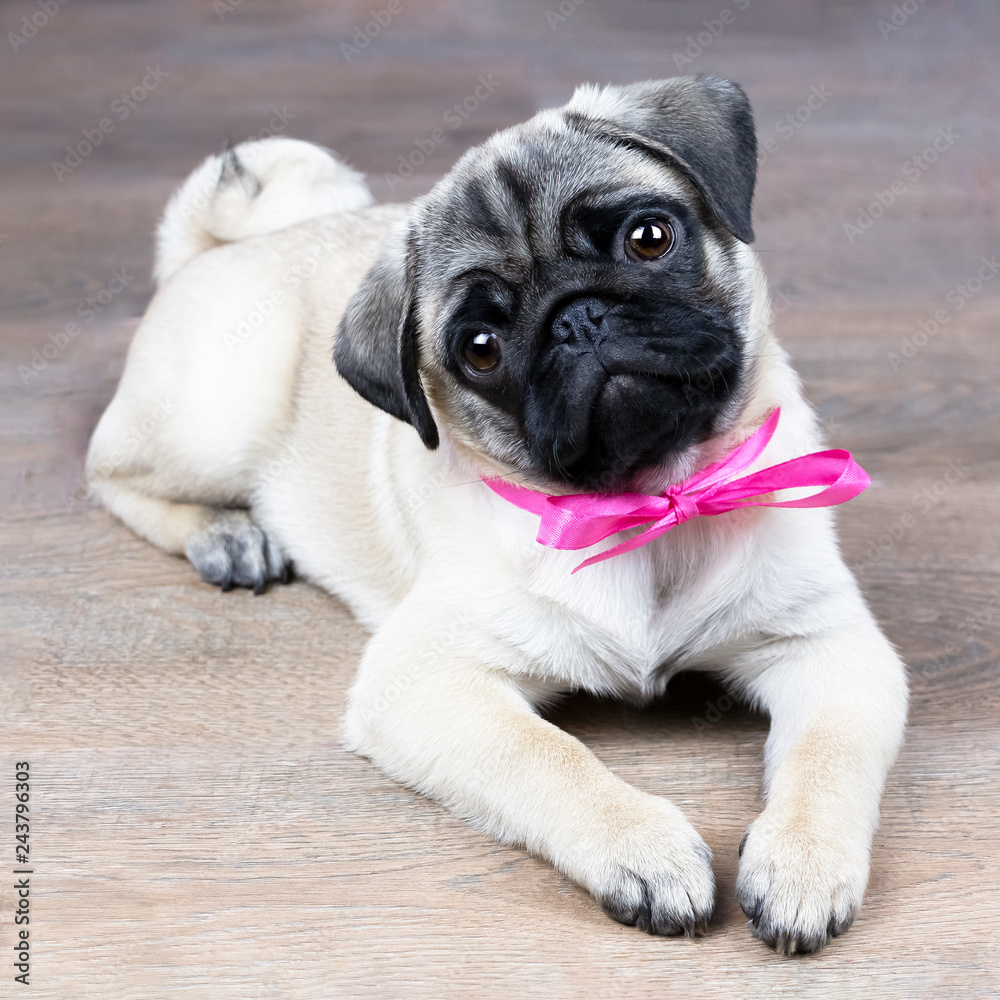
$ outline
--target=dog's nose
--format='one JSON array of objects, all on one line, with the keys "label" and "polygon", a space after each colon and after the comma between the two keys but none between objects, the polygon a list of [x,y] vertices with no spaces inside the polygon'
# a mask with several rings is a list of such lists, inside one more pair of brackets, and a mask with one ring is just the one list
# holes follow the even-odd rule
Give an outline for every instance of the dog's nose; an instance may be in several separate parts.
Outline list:
[{"label": "dog's nose", "polygon": [[610,307],[600,299],[590,297],[576,298],[561,309],[556,315],[552,324],[552,336],[558,343],[571,344],[580,341],[589,342],[596,347],[603,338],[602,323]]}]

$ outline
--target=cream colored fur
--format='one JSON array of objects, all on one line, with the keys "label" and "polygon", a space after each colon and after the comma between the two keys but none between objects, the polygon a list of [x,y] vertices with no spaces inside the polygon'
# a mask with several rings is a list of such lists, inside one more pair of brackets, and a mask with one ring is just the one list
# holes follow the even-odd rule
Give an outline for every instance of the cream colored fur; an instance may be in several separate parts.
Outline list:
[{"label": "cream colored fur", "polygon": [[[714,903],[711,853],[683,814],[667,800],[635,789],[614,775],[582,744],[542,718],[536,708],[562,693],[580,689],[642,702],[661,694],[678,669],[709,670],[772,717],[765,772],[766,808],[752,824],[740,864],[738,894],[783,950],[816,948],[849,923],[863,898],[881,791],[902,737],[907,701],[904,668],[875,623],[838,552],[831,511],[752,509],[687,523],[647,546],[570,576],[581,555],[536,544],[537,519],[501,500],[479,482],[476,455],[449,436],[447,414],[436,413],[443,445],[426,451],[413,429],[367,404],[336,374],[330,348],[346,302],[407,207],[373,206],[361,180],[321,150],[289,140],[269,140],[236,152],[262,167],[259,209],[236,186],[198,207],[191,199],[222,165],[210,160],[191,177],[168,207],[159,235],[159,286],[132,345],[120,387],[94,434],[87,467],[95,495],[135,531],[171,553],[190,553],[215,531],[260,531],[275,552],[292,560],[299,573],[342,598],[371,631],[343,723],[347,742],[390,775],[444,803],[501,838],[541,854],[612,908],[649,907],[685,932],[703,928]],[[749,329],[761,363],[755,391],[732,434],[690,456],[699,465],[743,438],[778,404],[784,416],[760,467],[822,447],[818,424],[769,328],[766,283],[757,277]],[[741,246],[747,267],[761,273],[752,250]]]}]

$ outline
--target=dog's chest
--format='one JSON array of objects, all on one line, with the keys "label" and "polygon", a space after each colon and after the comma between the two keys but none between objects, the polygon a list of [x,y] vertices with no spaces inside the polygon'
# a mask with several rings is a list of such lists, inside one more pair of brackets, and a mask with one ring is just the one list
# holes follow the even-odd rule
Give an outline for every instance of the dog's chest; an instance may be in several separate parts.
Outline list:
[{"label": "dog's chest", "polygon": [[733,582],[731,553],[693,525],[681,536],[586,568],[570,576],[571,563],[563,574],[548,573],[532,580],[531,593],[533,628],[521,628],[519,645],[529,654],[530,669],[550,681],[570,687],[642,700],[662,694],[671,676],[700,654],[730,638],[745,610],[742,588]]}]

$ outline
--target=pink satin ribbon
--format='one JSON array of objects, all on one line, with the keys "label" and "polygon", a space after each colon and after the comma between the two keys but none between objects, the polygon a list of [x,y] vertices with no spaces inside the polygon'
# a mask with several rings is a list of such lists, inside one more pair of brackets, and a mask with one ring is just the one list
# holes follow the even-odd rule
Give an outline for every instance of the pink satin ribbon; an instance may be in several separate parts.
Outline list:
[{"label": "pink satin ribbon", "polygon": [[[698,516],[711,516],[748,506],[803,508],[837,505],[853,498],[870,485],[870,478],[848,451],[836,449],[808,454],[736,479],[730,477],[750,465],[767,446],[778,424],[780,412],[777,408],[753,435],[721,459],[659,495],[637,493],[601,494],[594,493],[553,496],[495,478],[482,478],[488,487],[502,498],[542,518],[536,541],[549,547],[574,550],[590,546],[618,532],[648,524],[647,530],[582,562],[572,572],[645,545],[685,521]],[[817,487],[819,491],[801,499],[775,501],[752,499],[784,489]]]}]

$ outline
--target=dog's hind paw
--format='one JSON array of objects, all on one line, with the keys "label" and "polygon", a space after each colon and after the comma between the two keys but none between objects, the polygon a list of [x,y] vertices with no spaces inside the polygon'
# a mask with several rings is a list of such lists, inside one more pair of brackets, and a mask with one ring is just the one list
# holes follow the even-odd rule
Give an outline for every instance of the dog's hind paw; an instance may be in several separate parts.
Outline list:
[{"label": "dog's hind paw", "polygon": [[245,510],[218,510],[206,525],[189,539],[186,548],[186,556],[199,572],[203,581],[220,587],[224,591],[229,591],[235,586],[252,588],[255,594],[263,593],[271,581],[288,582],[291,567],[278,548],[254,522]]}]

